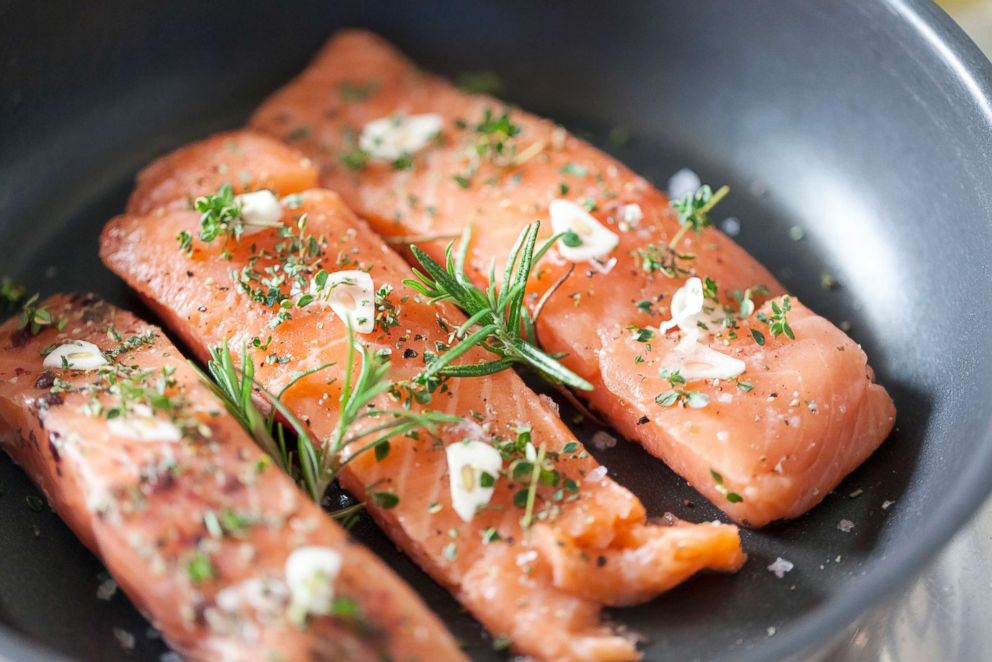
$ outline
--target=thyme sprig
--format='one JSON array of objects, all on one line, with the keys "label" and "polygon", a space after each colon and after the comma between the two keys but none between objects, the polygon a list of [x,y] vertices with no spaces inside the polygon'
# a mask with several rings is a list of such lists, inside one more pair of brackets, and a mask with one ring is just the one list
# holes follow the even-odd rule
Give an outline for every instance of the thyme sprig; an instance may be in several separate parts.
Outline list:
[{"label": "thyme sprig", "polygon": [[691,273],[690,269],[682,266],[681,262],[695,260],[695,255],[688,253],[680,253],[677,249],[680,243],[689,231],[699,234],[706,228],[713,225],[708,213],[729,193],[729,187],[725,185],[714,192],[709,185],[703,185],[694,192],[686,194],[683,198],[672,200],[669,205],[677,212],[680,228],[666,246],[650,244],[634,251],[633,256],[638,260],[643,271],[650,273],[659,271],[671,278],[677,278]]},{"label": "thyme sprig", "polygon": [[655,399],[656,403],[664,407],[670,407],[682,402],[685,406],[696,409],[706,407],[709,403],[709,396],[703,392],[684,389],[687,381],[678,368],[672,371],[663,368],[658,370],[661,377],[669,382],[670,389],[658,395]]},{"label": "thyme sprig", "polygon": [[[490,265],[489,284],[485,291],[473,285],[465,275],[464,266],[471,237],[471,227],[466,228],[460,241],[458,252],[454,253],[454,242],[448,243],[444,267],[415,245],[409,247],[424,271],[413,269],[416,279],[406,279],[405,283],[433,301],[451,300],[464,310],[469,318],[453,334],[459,341],[443,354],[431,361],[417,379],[421,383],[428,383],[442,376],[468,377],[494,374],[517,364],[526,364],[552,382],[584,390],[592,390],[592,385],[560,363],[558,357],[547,354],[536,345],[532,323],[524,303],[527,282],[533,267],[562,235],[555,235],[538,248],[536,244],[541,223],[534,223],[525,228],[510,251],[505,265],[502,286],[496,286],[495,261]],[[457,359],[474,347],[482,347],[497,357],[493,360],[472,364],[453,364]]]},{"label": "thyme sprig", "polygon": [[50,326],[55,325],[59,330],[63,329],[67,321],[66,319],[56,319],[44,305],[39,305],[40,294],[35,293],[25,301],[22,307],[18,325],[19,329],[27,330],[32,336],[38,334],[42,330]]}]

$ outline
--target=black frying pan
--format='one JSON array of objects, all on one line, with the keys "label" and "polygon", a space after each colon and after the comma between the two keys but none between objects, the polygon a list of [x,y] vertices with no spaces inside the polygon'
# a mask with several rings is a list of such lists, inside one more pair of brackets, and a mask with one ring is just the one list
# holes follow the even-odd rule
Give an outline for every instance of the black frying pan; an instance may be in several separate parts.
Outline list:
[{"label": "black frying pan", "polygon": [[[900,409],[897,430],[883,448],[810,515],[743,536],[752,559],[738,576],[701,576],[646,606],[614,612],[615,618],[646,636],[649,659],[772,659],[809,653],[913,577],[992,489],[992,349],[986,332],[992,325],[989,265],[992,258],[992,66],[938,8],[909,0],[614,2],[606,4],[512,0],[484,3],[317,1],[245,5],[238,1],[146,3],[0,0],[0,268],[42,290],[90,289],[148,315],[97,259],[96,236],[104,221],[122,209],[136,170],[162,152],[217,129],[237,125],[260,99],[300,69],[324,38],[339,26],[358,25],[381,31],[425,66],[446,74],[490,69],[503,77],[507,98],[584,133],[660,184],[679,167],[689,165],[713,183],[729,182],[734,192],[724,209],[742,220],[741,242],[805,301],[836,322],[847,320]],[[100,567],[50,511],[33,512],[24,499],[36,491],[6,458],[0,461],[0,656],[31,660],[59,653],[87,660],[154,659],[165,650],[123,596],[97,600]],[[619,480],[640,495],[654,515],[669,511],[696,521],[719,514],[661,464],[630,444],[597,453]],[[394,565],[441,614],[477,660],[499,659],[476,623],[366,522],[355,533]],[[796,569],[779,581],[765,567],[779,555],[793,561]],[[617,124],[630,129],[628,146],[613,147],[604,139]],[[821,272],[834,274],[843,287],[828,292],[819,286]],[[856,523],[850,534],[837,530],[841,518]],[[127,655],[120,644],[133,634],[135,650]],[[789,238],[795,224],[805,229],[805,240]]]}]

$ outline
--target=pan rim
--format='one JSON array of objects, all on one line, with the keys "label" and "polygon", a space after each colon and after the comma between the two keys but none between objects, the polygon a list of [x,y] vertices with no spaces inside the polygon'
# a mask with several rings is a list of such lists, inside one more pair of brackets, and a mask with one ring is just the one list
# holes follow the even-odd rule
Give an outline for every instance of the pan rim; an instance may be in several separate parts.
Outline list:
[{"label": "pan rim", "polygon": [[[992,491],[992,429],[986,429],[981,436],[983,442],[965,471],[945,494],[934,516],[921,523],[914,543],[898,549],[884,560],[872,558],[862,577],[844,588],[804,616],[786,623],[777,635],[763,642],[751,651],[740,651],[733,654],[735,660],[780,659],[799,656],[831,641],[870,610],[893,596],[917,576],[973,517]],[[882,5],[918,43],[914,45],[929,51],[931,56],[948,69],[948,83],[960,86],[963,99],[979,110],[987,130],[992,129],[992,65],[957,25],[937,6],[915,0],[886,0]],[[0,623],[0,654],[15,660],[60,660],[67,659],[46,644]]]}]

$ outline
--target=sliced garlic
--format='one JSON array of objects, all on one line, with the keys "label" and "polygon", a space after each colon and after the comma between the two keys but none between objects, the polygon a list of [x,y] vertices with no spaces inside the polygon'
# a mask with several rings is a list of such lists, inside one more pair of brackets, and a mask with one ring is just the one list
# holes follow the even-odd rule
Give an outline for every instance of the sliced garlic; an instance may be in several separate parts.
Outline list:
[{"label": "sliced garlic", "polygon": [[663,367],[670,372],[679,371],[680,375],[689,381],[700,379],[731,379],[740,375],[746,370],[746,364],[740,360],[714,350],[708,346],[699,342],[699,334],[697,330],[692,330],[681,340],[676,347],[662,362]]},{"label": "sliced garlic", "polygon": [[342,565],[341,553],[331,548],[320,546],[305,546],[296,549],[290,554],[285,563],[286,583],[289,589],[291,601],[289,609],[290,620],[297,623],[302,623],[308,614],[326,615],[331,613],[335,591],[335,583]]},{"label": "sliced garlic", "polygon": [[133,406],[131,412],[123,416],[116,417],[108,421],[108,428],[113,436],[141,441],[179,442],[182,438],[182,434],[178,427],[169,421],[156,416],[149,406],[139,404]]},{"label": "sliced garlic", "polygon": [[662,323],[659,328],[662,334],[673,328],[677,327],[681,330],[686,331],[696,328],[696,317],[703,311],[704,297],[702,281],[697,277],[692,277],[687,280],[683,286],[678,289],[672,297],[670,305],[671,319]]},{"label": "sliced garlic", "polygon": [[573,262],[582,262],[595,259],[606,255],[616,248],[619,241],[619,236],[604,226],[595,218],[574,202],[562,199],[551,200],[549,207],[550,220],[554,233],[571,232],[578,237],[578,244],[573,246],[568,245],[569,237],[564,237],[557,242],[557,250],[562,257]]},{"label": "sliced garlic", "polygon": [[439,114],[420,114],[407,116],[401,115],[379,118],[364,125],[359,140],[359,147],[374,160],[392,162],[404,156],[412,155],[427,146],[442,129],[443,121]]},{"label": "sliced garlic", "polygon": [[683,286],[673,294],[670,306],[671,319],[661,323],[658,330],[662,335],[669,330],[677,327],[683,332],[697,332],[710,330],[714,327],[722,327],[726,315],[718,305],[706,306],[702,280],[697,277],[692,277],[687,280]]},{"label": "sliced garlic", "polygon": [[502,468],[502,458],[499,452],[489,444],[479,441],[465,441],[451,444],[446,449],[452,506],[460,518],[466,522],[472,521],[479,507],[488,504],[493,494],[495,482]]},{"label": "sliced garlic", "polygon": [[50,368],[69,368],[79,370],[93,370],[109,363],[97,345],[83,340],[74,340],[56,347],[43,359],[43,366]]},{"label": "sliced garlic", "polygon": [[277,227],[281,225],[280,221],[283,215],[283,209],[277,196],[271,190],[261,190],[239,195],[235,197],[236,202],[240,205],[243,228],[242,235],[251,235],[272,227]]},{"label": "sliced garlic", "polygon": [[318,299],[327,303],[335,314],[343,321],[350,324],[356,333],[370,333],[374,330],[375,318],[375,294],[373,280],[368,273],[356,270],[347,270],[326,274],[326,279],[321,279],[320,274],[311,281],[310,291]]}]

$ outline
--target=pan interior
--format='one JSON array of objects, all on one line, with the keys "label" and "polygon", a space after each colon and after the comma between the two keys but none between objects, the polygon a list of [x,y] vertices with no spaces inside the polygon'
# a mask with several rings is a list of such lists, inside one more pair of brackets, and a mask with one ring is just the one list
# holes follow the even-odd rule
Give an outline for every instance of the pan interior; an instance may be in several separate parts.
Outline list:
[{"label": "pan interior", "polygon": [[[0,6],[0,246],[4,271],[44,292],[86,288],[150,318],[137,300],[98,263],[96,238],[104,222],[122,209],[136,170],[164,151],[213,131],[240,124],[257,102],[296,72],[334,28],[352,25],[371,27],[397,43],[426,67],[450,75],[474,71],[496,71],[505,85],[505,98],[555,119],[607,149],[662,187],[677,168],[692,167],[710,184],[730,183],[732,194],[719,211],[740,220],[739,240],[799,297],[834,322],[847,322],[898,405],[897,430],[881,449],[809,515],[743,536],[751,561],[737,576],[702,575],[648,605],[611,614],[644,637],[651,660],[773,657],[831,631],[914,569],[989,492],[992,355],[983,331],[992,325],[992,292],[986,287],[991,250],[987,110],[974,96],[985,91],[988,64],[931,8],[920,17],[898,3],[720,2],[621,4],[605,15],[588,3],[466,3],[456,12],[442,2],[330,3],[135,3],[113,0],[94,7],[26,2]],[[5,456],[0,461],[0,623],[69,656],[90,660],[156,659],[166,649],[120,593],[103,601],[96,594],[107,576],[52,512],[31,510],[25,498],[37,492]],[[697,522],[720,515],[664,466],[630,444],[595,452],[617,478],[642,498],[653,516],[669,512]],[[501,659],[474,620],[365,521],[354,533],[383,556],[437,609],[476,660]],[[781,580],[766,569],[779,556],[796,566]],[[841,284],[830,291],[820,285],[826,272]],[[630,135],[629,143],[616,141],[618,126]],[[837,528],[844,518],[855,525],[847,534]],[[950,54],[927,39],[953,45]],[[579,426],[585,440],[596,430]]]}]

